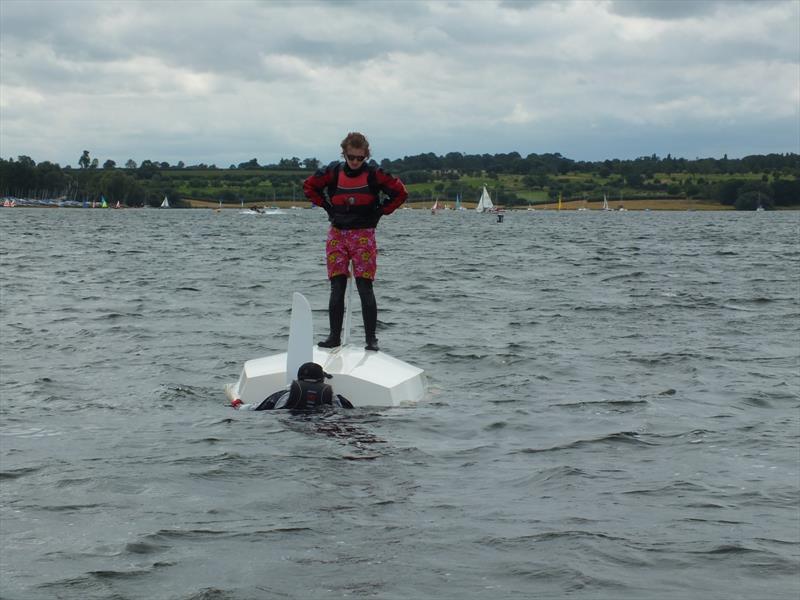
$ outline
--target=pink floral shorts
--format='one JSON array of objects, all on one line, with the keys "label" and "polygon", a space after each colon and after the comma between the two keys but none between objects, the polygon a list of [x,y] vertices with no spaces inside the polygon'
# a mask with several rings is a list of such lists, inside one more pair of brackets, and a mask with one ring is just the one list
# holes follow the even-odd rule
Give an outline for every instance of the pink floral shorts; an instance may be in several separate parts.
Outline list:
[{"label": "pink floral shorts", "polygon": [[377,247],[374,228],[365,229],[340,230],[330,226],[326,242],[326,258],[328,278],[332,278],[338,275],[346,275],[349,271],[348,265],[352,260],[354,276],[374,280],[377,267]]}]

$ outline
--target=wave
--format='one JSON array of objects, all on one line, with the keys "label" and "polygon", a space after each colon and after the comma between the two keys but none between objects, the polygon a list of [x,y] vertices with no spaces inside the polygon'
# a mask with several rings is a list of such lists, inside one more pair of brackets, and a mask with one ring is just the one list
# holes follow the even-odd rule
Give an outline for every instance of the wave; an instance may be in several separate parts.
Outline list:
[{"label": "wave", "polygon": [[16,479],[37,473],[41,471],[43,467],[21,467],[16,469],[4,470],[0,471],[0,480],[7,480]]},{"label": "wave", "polygon": [[666,485],[650,488],[641,488],[619,492],[624,495],[639,495],[648,496],[652,495],[659,496],[666,496],[670,497],[674,494],[678,493],[695,492],[704,492],[708,491],[708,487],[694,482],[686,481],[672,481]]},{"label": "wave", "polygon": [[612,433],[595,438],[577,440],[564,444],[543,448],[527,448],[511,452],[511,454],[521,453],[526,454],[545,453],[582,448],[597,445],[613,445],[652,446],[654,443],[644,440],[640,434],[636,432],[623,431],[623,432]]},{"label": "wave", "polygon": [[585,408],[594,409],[603,407],[621,412],[625,412],[629,409],[642,407],[650,404],[649,400],[641,399],[639,400],[602,400],[590,401],[568,402],[553,404],[549,405],[552,407],[565,408]]}]

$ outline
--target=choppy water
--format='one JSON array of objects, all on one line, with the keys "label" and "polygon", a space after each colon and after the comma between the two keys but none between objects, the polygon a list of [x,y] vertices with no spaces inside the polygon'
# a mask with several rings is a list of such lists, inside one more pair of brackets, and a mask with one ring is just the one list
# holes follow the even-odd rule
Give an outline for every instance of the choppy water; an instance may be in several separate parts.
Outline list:
[{"label": "choppy water", "polygon": [[225,406],[223,384],[235,380],[245,359],[285,350],[291,293],[298,290],[310,298],[319,334],[326,333],[323,214],[305,210],[258,217],[208,211],[0,210],[0,274],[2,282],[0,444],[0,597],[11,599],[489,598],[667,599],[690,598],[796,598],[800,590],[800,312],[800,213],[511,213],[503,223],[474,214],[401,211],[379,225],[379,335],[383,350],[426,369],[431,387],[426,401],[412,408],[355,411],[305,419],[281,414],[236,412]]}]

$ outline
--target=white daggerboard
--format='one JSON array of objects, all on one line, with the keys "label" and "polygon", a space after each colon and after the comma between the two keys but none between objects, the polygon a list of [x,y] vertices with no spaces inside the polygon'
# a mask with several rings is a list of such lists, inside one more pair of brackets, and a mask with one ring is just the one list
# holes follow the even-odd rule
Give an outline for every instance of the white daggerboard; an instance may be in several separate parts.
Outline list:
[{"label": "white daggerboard", "polygon": [[313,361],[313,324],[311,307],[307,299],[300,293],[294,291],[292,302],[292,308],[290,322],[289,342],[286,360],[286,385],[290,384],[297,375],[299,367],[305,363]]}]

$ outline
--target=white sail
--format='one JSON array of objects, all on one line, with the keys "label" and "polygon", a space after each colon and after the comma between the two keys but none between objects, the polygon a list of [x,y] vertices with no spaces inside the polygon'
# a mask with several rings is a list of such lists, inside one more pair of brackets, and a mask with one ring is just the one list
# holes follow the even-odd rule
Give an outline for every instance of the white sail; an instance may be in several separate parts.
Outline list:
[{"label": "white sail", "polygon": [[603,204],[602,209],[605,210],[610,210],[608,203],[606,194],[604,194]]},{"label": "white sail", "polygon": [[484,186],[477,206],[475,211],[482,212],[486,212],[492,210],[494,207],[489,194],[485,186]]},{"label": "white sail", "polygon": [[167,196],[165,196],[160,207],[161,208],[170,208],[170,207]]}]

